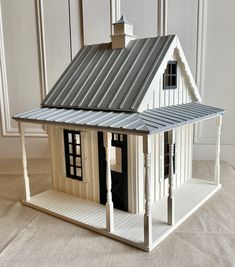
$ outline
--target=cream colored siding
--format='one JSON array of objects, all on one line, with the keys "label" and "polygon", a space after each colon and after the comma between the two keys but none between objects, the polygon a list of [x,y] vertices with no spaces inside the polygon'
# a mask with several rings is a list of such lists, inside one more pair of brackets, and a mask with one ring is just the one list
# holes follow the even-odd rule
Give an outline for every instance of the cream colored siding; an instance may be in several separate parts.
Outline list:
[{"label": "cream colored siding", "polygon": [[82,142],[83,177],[83,181],[80,181],[66,177],[65,161],[64,152],[64,147],[63,128],[55,126],[48,126],[48,134],[50,142],[51,151],[52,169],[52,181],[53,189],[63,192],[67,193],[89,200],[96,202],[99,202],[99,178],[98,157],[97,131],[84,131],[80,128],[75,129],[81,132]]},{"label": "cream colored siding", "polygon": [[[128,170],[129,184],[130,184],[128,192],[129,198],[129,211],[136,213],[141,213],[144,209],[144,177],[143,154],[143,144],[142,137],[133,136],[129,136],[128,141],[128,150],[131,150],[128,159]],[[192,162],[192,151],[193,129],[193,124],[183,126],[176,128],[176,157],[175,155],[176,172],[175,187],[177,188],[188,180],[192,178],[192,170],[191,166]],[[151,142],[152,146],[151,155],[151,175],[152,179],[151,188],[151,199],[153,203],[157,201],[168,194],[168,179],[164,179],[164,148],[163,150],[164,142],[164,133],[159,133],[151,136]]]},{"label": "cream colored siding", "polygon": [[143,110],[151,108],[157,108],[167,106],[192,102],[193,96],[192,98],[192,93],[190,89],[186,75],[184,75],[184,69],[183,64],[177,61],[177,57],[176,56],[172,56],[169,60],[176,60],[178,63],[177,72],[177,88],[175,89],[163,90],[163,77],[164,67],[162,73],[158,73],[153,80],[150,86],[150,88],[145,97],[144,100],[141,105],[140,110]]},{"label": "cream colored siding", "polygon": [[143,161],[143,138],[139,136],[128,135],[128,210],[133,213],[135,213],[141,210],[142,210],[144,202],[143,193],[144,195],[144,187],[143,174],[144,170]]}]

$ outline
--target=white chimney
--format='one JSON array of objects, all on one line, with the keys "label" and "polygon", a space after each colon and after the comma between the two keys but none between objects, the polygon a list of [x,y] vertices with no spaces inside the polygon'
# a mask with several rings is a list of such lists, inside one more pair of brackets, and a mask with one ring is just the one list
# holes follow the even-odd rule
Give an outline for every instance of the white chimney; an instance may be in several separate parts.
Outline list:
[{"label": "white chimney", "polygon": [[113,30],[114,34],[112,36],[111,34],[112,45],[112,49],[125,48],[131,40],[136,39],[136,36],[133,35],[133,25],[128,22],[124,17],[123,14],[120,19],[117,22],[113,23]]}]

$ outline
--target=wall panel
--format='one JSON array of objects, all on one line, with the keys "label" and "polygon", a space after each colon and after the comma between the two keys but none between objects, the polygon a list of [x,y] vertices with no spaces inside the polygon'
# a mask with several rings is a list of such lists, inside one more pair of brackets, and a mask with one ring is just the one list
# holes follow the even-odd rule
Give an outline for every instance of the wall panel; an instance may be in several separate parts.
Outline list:
[{"label": "wall panel", "polygon": [[[223,118],[221,141],[221,158],[235,166],[235,160],[234,156],[235,150],[235,129],[234,118],[235,114],[234,99],[234,82],[235,56],[234,52],[235,40],[235,26],[234,22],[235,2],[230,0],[221,1],[217,0],[207,0],[202,7],[202,12],[204,12],[204,25],[202,25],[201,31],[205,33],[202,37],[204,45],[204,63],[199,70],[202,73],[201,78],[201,86],[200,90],[204,101],[208,104],[223,107],[227,110],[227,114]],[[195,139],[196,143],[194,157],[196,159],[214,159],[215,150],[216,130],[214,119],[200,124],[197,128]]]},{"label": "wall panel", "polygon": [[168,22],[167,20],[168,28],[168,34],[177,34],[179,38],[189,64],[191,71],[195,77],[196,66],[197,46],[197,14],[198,0],[168,0],[168,16],[167,14]]},{"label": "wall panel", "polygon": [[139,37],[145,37],[156,36],[157,34],[157,23],[158,5],[158,1],[152,0],[145,1],[139,0],[122,0],[120,1],[121,5],[121,14],[123,14],[127,19],[130,23],[134,25],[134,34],[138,36]]},{"label": "wall panel", "polygon": [[[17,124],[11,119],[11,115],[28,109],[32,109],[40,103],[42,91],[40,89],[40,76],[38,67],[39,61],[37,46],[37,31],[35,15],[35,1],[29,1],[24,0],[20,2],[10,1],[0,1],[1,9],[1,29],[0,34],[1,44],[0,48],[1,52],[1,71],[2,99],[1,104],[2,128],[4,135],[11,135],[13,136],[17,134]],[[35,130],[33,126],[29,126],[27,130],[33,134],[42,131],[40,130]]]},{"label": "wall panel", "polygon": [[[0,0],[0,9],[1,13],[0,20],[0,84],[1,131],[4,137],[0,137],[0,149],[5,152],[0,154],[0,158],[15,158],[20,157],[20,151],[18,135],[17,124],[10,118],[14,114],[35,108],[40,105],[41,99],[52,86],[77,52],[83,43],[82,12],[81,1],[71,0],[36,0],[32,1],[24,0],[20,1],[8,0]],[[28,156],[33,158],[48,157],[47,139],[35,137],[46,137],[45,131],[38,125],[26,124],[26,136],[35,136],[32,138],[28,138],[26,143],[28,150]]]},{"label": "wall panel", "polygon": [[87,45],[89,44],[104,43],[110,42],[110,37],[111,31],[110,33],[111,26],[110,17],[111,19],[110,12],[110,1],[108,0],[101,0],[97,1],[91,0],[86,0],[84,1],[83,2],[83,15],[84,37],[84,44]]},{"label": "wall panel", "polygon": [[42,8],[43,28],[45,47],[46,68],[47,76],[47,90],[49,91],[56,81],[60,75],[65,69],[71,60],[72,55],[70,48],[70,34],[69,11],[69,6],[67,0],[52,0],[48,1],[44,0],[42,2]]}]

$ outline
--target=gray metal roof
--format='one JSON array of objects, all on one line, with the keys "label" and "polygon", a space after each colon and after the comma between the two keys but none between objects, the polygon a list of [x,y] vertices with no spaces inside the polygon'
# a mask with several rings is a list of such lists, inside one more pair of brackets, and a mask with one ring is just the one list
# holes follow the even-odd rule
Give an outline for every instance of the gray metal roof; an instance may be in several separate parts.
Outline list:
[{"label": "gray metal roof", "polygon": [[41,104],[42,107],[69,108],[74,108],[98,110],[127,111],[136,112],[169,47],[175,36],[170,35],[159,37],[138,39],[130,41],[127,47],[122,49],[111,49],[111,43],[105,44],[89,45],[81,49],[51,90]]},{"label": "gray metal roof", "polygon": [[120,112],[106,111],[93,111],[69,109],[47,108],[41,108],[20,114],[13,117],[14,119],[27,122],[38,123],[45,123],[65,124],[69,125],[103,129],[104,130],[109,129],[113,131],[118,130],[129,132],[150,133],[165,131],[176,127],[216,116],[224,113],[225,110],[205,105],[195,102],[190,103],[146,110],[141,113]]}]

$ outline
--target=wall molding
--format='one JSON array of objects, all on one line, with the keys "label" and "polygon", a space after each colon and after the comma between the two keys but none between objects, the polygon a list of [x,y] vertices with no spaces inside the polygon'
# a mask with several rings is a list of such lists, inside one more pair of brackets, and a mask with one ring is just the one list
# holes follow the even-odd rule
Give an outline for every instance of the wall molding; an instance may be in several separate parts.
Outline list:
[{"label": "wall molding", "polygon": [[[2,14],[2,10],[1,1],[0,4],[0,77],[0,89],[1,119],[2,136],[5,137],[17,137],[19,136],[18,129],[17,127],[13,127],[11,124],[12,120],[10,110],[10,104],[8,90],[7,73],[5,57],[4,39],[3,28]],[[26,128],[25,135],[29,137],[45,137],[47,136],[44,130],[39,128]]]},{"label": "wall molding", "polygon": [[110,0],[110,34],[112,34],[113,33],[112,24],[118,20],[121,16],[121,5],[120,0]]},{"label": "wall molding", "polygon": [[[197,53],[196,60],[196,75],[195,80],[201,96],[204,100],[205,92],[205,81],[206,59],[207,33],[207,22],[208,4],[208,0],[198,0],[197,21],[197,40],[196,49]],[[203,134],[203,123],[195,124],[194,139],[194,145],[215,145],[216,141],[216,135]],[[221,134],[221,145],[235,145],[235,135],[227,135]]]},{"label": "wall molding", "polygon": [[38,39],[38,51],[39,61],[40,67],[39,65],[40,75],[41,95],[41,99],[43,99],[49,91],[48,88],[48,83],[46,57],[45,35],[44,17],[43,10],[43,1],[41,0],[35,0],[36,16],[36,20]]},{"label": "wall molding", "polygon": [[167,16],[168,12],[168,0],[158,0],[158,7],[157,26],[157,32],[158,36],[160,36],[167,35],[168,29],[167,24],[168,20]]},{"label": "wall molding", "polygon": [[[196,55],[196,71],[195,80],[201,96],[204,100],[205,92],[205,81],[206,59],[207,35],[207,22],[208,4],[208,0],[198,0],[197,19],[197,32]],[[203,134],[203,123],[195,124],[194,139],[194,145],[211,145],[216,143],[216,135]],[[221,145],[235,145],[235,135],[221,135]]]}]

